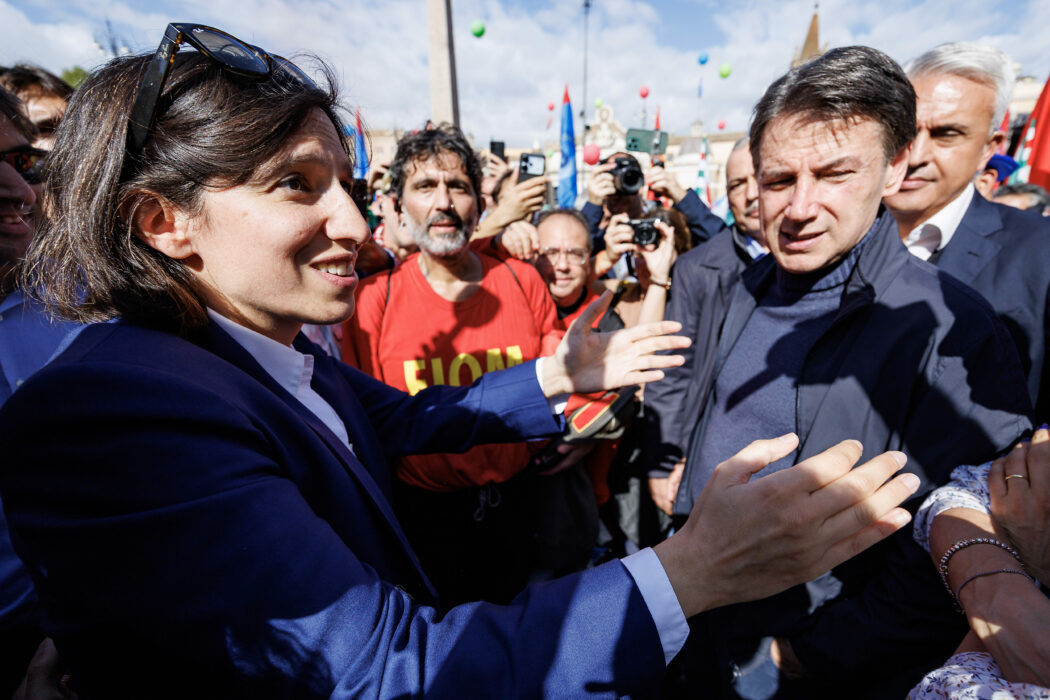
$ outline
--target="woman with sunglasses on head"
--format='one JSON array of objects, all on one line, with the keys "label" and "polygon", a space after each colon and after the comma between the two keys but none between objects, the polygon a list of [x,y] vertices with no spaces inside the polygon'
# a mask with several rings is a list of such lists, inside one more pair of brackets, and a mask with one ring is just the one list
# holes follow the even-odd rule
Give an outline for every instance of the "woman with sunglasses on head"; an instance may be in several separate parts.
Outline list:
[{"label": "woman with sunglasses on head", "polygon": [[[598,304],[550,357],[485,376],[471,387],[433,387],[410,397],[331,359],[298,333],[302,324],[340,322],[354,313],[355,262],[369,230],[348,193],[352,169],[333,90],[319,87],[290,63],[209,27],[171,24],[156,55],[115,59],[81,84],[67,112],[45,175],[45,221],[28,261],[26,284],[62,315],[99,323],[84,330],[70,348],[16,392],[0,413],[0,485],[16,546],[37,586],[47,631],[66,661],[79,697],[288,697],[622,695],[651,693],[685,635],[685,616],[715,605],[761,596],[808,578],[904,524],[896,505],[910,492],[901,480],[859,491],[860,483],[808,505],[814,487],[858,479],[881,485],[899,466],[885,455],[845,475],[836,466],[860,456],[849,444],[799,467],[797,479],[736,487],[741,471],[759,469],[792,445],[790,439],[757,443],[726,479],[746,501],[691,521],[683,534],[639,555],[528,590],[508,608],[477,603],[443,611],[391,511],[385,458],[413,452],[461,450],[480,441],[514,441],[559,431],[548,397],[650,381],[678,359],[652,353],[684,346],[667,322],[607,335],[589,332]],[[795,494],[792,511],[811,513],[810,526],[747,516],[774,494]],[[737,547],[718,546],[722,527],[736,538]]]}]

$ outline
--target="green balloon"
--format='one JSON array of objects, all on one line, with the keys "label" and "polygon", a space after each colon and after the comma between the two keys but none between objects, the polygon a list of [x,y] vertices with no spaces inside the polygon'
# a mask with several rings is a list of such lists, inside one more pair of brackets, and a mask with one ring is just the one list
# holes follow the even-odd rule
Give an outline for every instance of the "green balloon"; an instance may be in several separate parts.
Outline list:
[{"label": "green balloon", "polygon": [[485,27],[484,23],[480,20],[476,20],[471,23],[470,31],[475,37],[479,38],[483,36],[485,32]]},{"label": "green balloon", "polygon": [[726,62],[720,65],[719,73],[720,77],[724,79],[729,77],[732,71],[731,66],[729,62]]},{"label": "green balloon", "polygon": [[602,98],[596,98],[594,104],[595,104],[595,108],[600,109],[603,105],[604,104]]}]

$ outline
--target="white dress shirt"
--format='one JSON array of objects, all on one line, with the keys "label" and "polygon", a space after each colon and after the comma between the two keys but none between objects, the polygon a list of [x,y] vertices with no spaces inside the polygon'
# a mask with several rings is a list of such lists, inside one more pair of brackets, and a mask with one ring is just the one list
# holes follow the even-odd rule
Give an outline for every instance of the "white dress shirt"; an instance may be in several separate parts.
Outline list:
[{"label": "white dress shirt", "polygon": [[238,324],[209,308],[208,313],[212,320],[237,341],[260,365],[268,374],[318,418],[349,450],[353,451],[345,425],[333,408],[312,388],[311,383],[314,366],[314,356],[302,354],[293,348]]},{"label": "white dress shirt", "polygon": [[[335,411],[311,386],[314,363],[314,356],[301,354],[293,348],[240,325],[209,308],[208,315],[254,358],[267,373],[319,419],[352,451],[345,426]],[[655,622],[667,664],[682,649],[689,632],[688,623],[664,569],[654,551],[649,547],[622,559],[622,563],[634,579]],[[565,397],[552,397],[552,411],[557,414],[564,410]],[[543,386],[540,380],[543,357],[536,362],[537,381]]]},{"label": "white dress shirt", "polygon": [[923,260],[929,260],[933,253],[944,248],[949,243],[969,206],[976,191],[974,185],[970,182],[959,195],[926,221],[911,231],[903,241],[911,254]]}]

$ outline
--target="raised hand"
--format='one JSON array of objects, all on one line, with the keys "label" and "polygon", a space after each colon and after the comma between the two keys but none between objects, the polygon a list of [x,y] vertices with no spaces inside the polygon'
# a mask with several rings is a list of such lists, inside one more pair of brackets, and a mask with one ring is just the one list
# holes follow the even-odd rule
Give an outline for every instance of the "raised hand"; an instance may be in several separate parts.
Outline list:
[{"label": "raised hand", "polygon": [[606,290],[596,301],[592,302],[570,327],[553,355],[546,358],[543,367],[543,388],[547,396],[569,393],[588,393],[655,381],[664,378],[661,369],[681,365],[684,360],[680,355],[656,354],[663,351],[687,347],[691,341],[686,337],[671,335],[681,330],[681,324],[669,320],[606,333],[591,328],[605,312],[613,296],[612,291]]},{"label": "raised hand", "polygon": [[906,462],[903,453],[887,452],[854,469],[863,451],[860,443],[849,439],[792,467],[752,481],[753,474],[797,448],[798,437],[790,433],[777,439],[755,441],[719,466],[702,491],[683,529],[655,548],[686,616],[719,606],[762,598],[812,579],[893,533],[909,521],[909,513],[897,506],[918,489],[919,479],[911,473],[891,478]]}]

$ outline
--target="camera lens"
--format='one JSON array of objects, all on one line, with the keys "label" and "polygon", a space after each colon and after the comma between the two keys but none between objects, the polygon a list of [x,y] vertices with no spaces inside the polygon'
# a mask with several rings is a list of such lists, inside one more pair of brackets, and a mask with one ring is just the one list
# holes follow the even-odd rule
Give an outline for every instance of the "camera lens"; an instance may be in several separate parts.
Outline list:
[{"label": "camera lens", "polygon": [[658,243],[660,239],[660,233],[655,227],[652,219],[644,219],[640,220],[631,220],[627,223],[633,228],[633,242],[638,245],[645,246]]},{"label": "camera lens", "polygon": [[621,181],[621,189],[626,194],[632,194],[637,193],[641,189],[643,182],[643,178],[641,172],[635,169],[628,169],[622,174]]},{"label": "camera lens", "polygon": [[640,191],[644,183],[644,178],[640,167],[635,159],[627,157],[618,157],[615,162],[616,166],[609,172],[613,175],[615,188],[618,194],[627,195],[635,194]]}]

